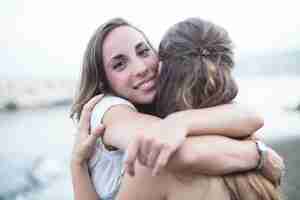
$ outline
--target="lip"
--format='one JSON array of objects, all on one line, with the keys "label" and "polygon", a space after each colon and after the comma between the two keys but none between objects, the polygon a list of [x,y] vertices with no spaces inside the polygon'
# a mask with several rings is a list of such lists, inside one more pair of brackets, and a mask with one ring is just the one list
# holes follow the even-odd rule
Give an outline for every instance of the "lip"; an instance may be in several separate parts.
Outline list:
[{"label": "lip", "polygon": [[[139,89],[142,85],[147,85],[145,84],[154,85],[155,83],[155,76],[156,75],[152,76],[151,77],[140,82],[136,84],[135,84],[133,88],[135,89]],[[145,87],[147,88],[150,86],[146,87],[148,86]],[[150,88],[152,88],[151,86]]]}]

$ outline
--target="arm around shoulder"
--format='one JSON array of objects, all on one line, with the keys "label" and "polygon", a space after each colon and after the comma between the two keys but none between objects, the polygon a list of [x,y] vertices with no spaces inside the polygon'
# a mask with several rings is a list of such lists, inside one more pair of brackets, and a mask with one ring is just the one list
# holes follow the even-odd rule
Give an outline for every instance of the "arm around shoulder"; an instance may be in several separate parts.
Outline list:
[{"label": "arm around shoulder", "polygon": [[188,136],[211,135],[221,135],[234,138],[244,138],[249,136],[259,129],[263,126],[264,122],[263,118],[256,112],[247,107],[234,103],[207,108],[187,110],[174,113],[168,116],[167,118],[171,118],[178,123],[181,123],[188,128]]},{"label": "arm around shoulder", "polygon": [[256,147],[255,143],[250,140],[238,140],[232,139],[222,136],[212,135],[214,136],[196,136],[188,137],[184,143],[173,156],[172,156],[167,165],[167,169],[177,172],[186,173],[197,173],[211,175],[221,175],[228,174],[234,172],[247,171],[245,170],[254,169],[257,164],[259,157]]}]

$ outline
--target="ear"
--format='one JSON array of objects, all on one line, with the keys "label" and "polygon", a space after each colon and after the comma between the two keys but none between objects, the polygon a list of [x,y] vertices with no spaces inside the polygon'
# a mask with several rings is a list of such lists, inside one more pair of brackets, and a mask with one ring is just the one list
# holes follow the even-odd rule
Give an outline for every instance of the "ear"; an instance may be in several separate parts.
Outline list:
[{"label": "ear", "polygon": [[162,61],[159,61],[159,62],[158,66],[159,64],[158,69],[158,73],[160,74],[161,73]]}]

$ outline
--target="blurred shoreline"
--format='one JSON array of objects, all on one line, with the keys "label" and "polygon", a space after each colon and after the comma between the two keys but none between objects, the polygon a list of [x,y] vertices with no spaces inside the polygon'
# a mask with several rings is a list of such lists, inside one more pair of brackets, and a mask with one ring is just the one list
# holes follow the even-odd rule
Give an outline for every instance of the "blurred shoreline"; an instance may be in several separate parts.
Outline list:
[{"label": "blurred shoreline", "polygon": [[6,111],[13,110],[26,109],[45,108],[62,105],[69,105],[72,103],[72,99],[74,95],[75,90],[76,82],[75,80],[48,80],[18,79],[2,79],[0,82],[0,111]]},{"label": "blurred shoreline", "polygon": [[[68,79],[29,79],[24,78],[18,79],[5,79],[1,78],[0,81],[0,111],[8,111],[28,109],[48,108],[56,106],[67,105],[71,105],[75,93],[75,89],[77,82],[76,80]],[[271,86],[278,84],[276,88],[281,87],[281,81],[288,83],[289,86],[293,85],[298,84],[300,80],[298,76],[273,76],[255,77],[239,76],[237,78],[238,82],[242,81],[242,84],[238,83],[241,89],[240,93],[244,93],[244,96],[248,96],[250,94],[248,89],[243,89],[243,84],[268,84],[269,89],[270,90],[266,92],[277,92],[271,90]],[[290,101],[289,98],[285,99],[286,103],[288,103],[288,109],[292,111],[300,111],[300,97],[298,94],[294,94],[299,97],[299,99],[293,97],[293,101]],[[285,92],[285,87],[281,89]],[[256,93],[259,89],[255,89]],[[255,98],[259,101],[261,99]],[[245,94],[245,92],[249,94]],[[262,92],[265,93],[266,91]]]}]

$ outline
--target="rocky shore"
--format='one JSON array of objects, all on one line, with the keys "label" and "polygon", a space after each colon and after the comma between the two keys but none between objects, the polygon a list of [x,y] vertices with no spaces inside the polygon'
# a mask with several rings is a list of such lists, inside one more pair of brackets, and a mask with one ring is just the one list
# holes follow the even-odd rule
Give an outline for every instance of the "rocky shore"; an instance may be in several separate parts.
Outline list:
[{"label": "rocky shore", "polygon": [[0,111],[8,110],[29,109],[39,108],[44,107],[48,107],[60,105],[67,105],[71,103],[73,98],[76,84],[76,80],[33,80],[27,79],[25,80],[0,80]]}]

